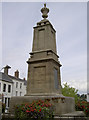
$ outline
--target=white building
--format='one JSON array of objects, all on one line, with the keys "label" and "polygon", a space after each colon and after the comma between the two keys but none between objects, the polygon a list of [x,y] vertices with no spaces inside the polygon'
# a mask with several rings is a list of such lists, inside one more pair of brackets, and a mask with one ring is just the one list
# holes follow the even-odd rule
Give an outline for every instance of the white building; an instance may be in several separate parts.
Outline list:
[{"label": "white building", "polygon": [[13,87],[12,92],[12,96],[24,96],[26,93],[26,89],[27,81],[24,79],[20,79],[19,77],[19,73],[18,69],[15,73],[15,77],[10,75],[9,76],[12,80],[14,84],[12,84],[12,89]]},{"label": "white building", "polygon": [[5,74],[0,72],[0,95],[1,93],[3,97],[2,98],[2,102],[6,104],[6,107],[9,107],[9,102],[12,95],[12,87],[13,81],[8,77],[9,76]]},{"label": "white building", "polygon": [[89,102],[89,93],[87,93],[87,102]]},{"label": "white building", "polygon": [[25,79],[20,79],[19,77],[19,73],[18,69],[15,73],[15,76],[8,75],[8,69],[11,68],[7,65],[8,66],[4,67],[4,73],[0,72],[0,95],[1,93],[3,97],[1,98],[3,98],[2,101],[4,103],[5,103],[7,109],[9,106],[10,102],[10,98],[13,96],[24,96],[26,94],[26,90],[27,82]]}]

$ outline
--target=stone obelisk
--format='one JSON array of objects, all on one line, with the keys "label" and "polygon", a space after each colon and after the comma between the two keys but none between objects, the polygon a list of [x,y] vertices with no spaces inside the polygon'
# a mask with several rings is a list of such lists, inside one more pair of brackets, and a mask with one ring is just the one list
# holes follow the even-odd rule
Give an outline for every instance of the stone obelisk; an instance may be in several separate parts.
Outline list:
[{"label": "stone obelisk", "polygon": [[36,27],[34,27],[33,44],[32,48],[32,52],[30,53],[30,57],[28,61],[27,60],[28,66],[28,73],[27,90],[27,94],[25,95],[50,95],[61,94],[61,87],[60,70],[61,65],[60,62],[58,60],[59,56],[58,58],[56,47],[56,32],[51,23],[47,19],[49,10],[50,9],[46,8],[46,4],[43,5],[45,6],[41,9],[43,20],[42,20],[39,22],[38,22]]}]

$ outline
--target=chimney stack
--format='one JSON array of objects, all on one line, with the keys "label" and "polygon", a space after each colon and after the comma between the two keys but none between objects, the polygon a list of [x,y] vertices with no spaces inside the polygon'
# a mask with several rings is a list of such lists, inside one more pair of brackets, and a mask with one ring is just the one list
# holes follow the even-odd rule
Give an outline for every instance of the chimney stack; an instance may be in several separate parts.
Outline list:
[{"label": "chimney stack", "polygon": [[18,78],[19,78],[19,71],[17,71],[19,70],[15,71],[15,77]]},{"label": "chimney stack", "polygon": [[11,67],[7,65],[4,67],[4,73],[8,75],[8,71]]}]

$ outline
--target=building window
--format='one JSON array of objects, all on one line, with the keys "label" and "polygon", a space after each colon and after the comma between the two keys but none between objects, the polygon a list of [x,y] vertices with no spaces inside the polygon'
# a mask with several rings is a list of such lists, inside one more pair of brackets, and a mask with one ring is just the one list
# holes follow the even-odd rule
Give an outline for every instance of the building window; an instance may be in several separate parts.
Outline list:
[{"label": "building window", "polygon": [[18,88],[18,82],[16,82],[16,88]]},{"label": "building window", "polygon": [[3,84],[3,92],[6,92],[6,84]]},{"label": "building window", "polygon": [[7,108],[7,98],[5,96],[5,105]]},{"label": "building window", "polygon": [[22,92],[20,92],[20,96],[22,96]]},{"label": "building window", "polygon": [[1,90],[1,82],[0,84],[0,92]]},{"label": "building window", "polygon": [[11,85],[8,85],[8,91],[10,94],[11,90]]},{"label": "building window", "polygon": [[20,90],[22,87],[22,83],[20,83]]},{"label": "building window", "polygon": [[18,96],[18,91],[16,91],[16,96]]},{"label": "building window", "polygon": [[8,108],[10,104],[10,98],[8,98]]}]

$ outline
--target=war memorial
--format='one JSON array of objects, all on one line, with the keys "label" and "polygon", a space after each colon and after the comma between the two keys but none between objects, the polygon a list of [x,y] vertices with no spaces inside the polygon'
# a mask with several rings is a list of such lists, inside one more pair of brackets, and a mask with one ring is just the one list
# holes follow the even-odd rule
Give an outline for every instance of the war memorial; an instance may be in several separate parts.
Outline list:
[{"label": "war memorial", "polygon": [[74,98],[70,97],[66,97],[62,95],[61,88],[61,77],[60,68],[62,65],[60,64],[59,57],[57,54],[56,45],[56,31],[53,27],[53,26],[48,19],[47,20],[49,10],[46,6],[46,4],[44,4],[44,6],[41,10],[43,19],[39,22],[37,24],[34,28],[33,26],[34,31],[33,35],[33,39],[32,52],[30,53],[30,57],[27,62],[28,64],[28,68],[27,87],[27,92],[25,96],[17,97],[11,97],[10,108],[9,110],[12,115],[14,112],[14,105],[29,102],[27,103],[31,103],[34,100],[40,100],[38,99],[47,100],[55,106],[55,115],[60,116],[60,115],[69,116],[82,116],[84,112],[80,111],[75,111],[75,103]]}]

